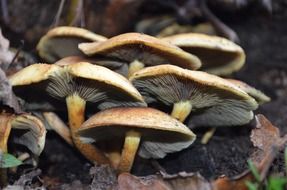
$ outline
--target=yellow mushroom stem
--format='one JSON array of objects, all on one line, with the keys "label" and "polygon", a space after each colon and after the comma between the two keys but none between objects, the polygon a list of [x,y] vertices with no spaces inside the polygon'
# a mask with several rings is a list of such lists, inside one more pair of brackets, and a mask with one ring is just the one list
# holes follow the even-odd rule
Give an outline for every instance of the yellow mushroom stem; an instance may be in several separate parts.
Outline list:
[{"label": "yellow mushroom stem", "polygon": [[132,130],[131,130],[126,133],[126,134],[123,148],[121,156],[121,159],[118,168],[117,168],[120,173],[123,172],[128,172],[131,170],[134,160],[138,148],[140,143],[141,135],[140,133]]},{"label": "yellow mushroom stem", "polygon": [[205,133],[202,138],[201,140],[201,144],[207,144],[213,136],[216,130],[216,128],[214,127],[212,128],[211,128],[206,132]]},{"label": "yellow mushroom stem", "polygon": [[94,163],[95,162],[99,164],[109,164],[109,161],[107,157],[98,149],[93,145],[91,144],[85,144],[80,141],[79,137],[76,133],[77,130],[81,125],[84,121],[85,109],[86,105],[86,101],[77,95],[75,93],[74,95],[68,96],[66,99],[67,109],[68,111],[69,125],[71,129],[71,134],[73,141],[74,144],[81,153],[90,161]]},{"label": "yellow mushroom stem", "polygon": [[180,101],[176,103],[174,103],[172,113],[171,111],[171,115],[174,119],[175,118],[181,122],[184,122],[188,115],[191,113],[192,109],[192,105],[190,101],[186,100],[184,101]]},{"label": "yellow mushroom stem", "polygon": [[[1,156],[5,153],[7,153],[8,152],[7,147],[8,140],[11,130],[11,124],[10,122],[11,116],[10,116],[6,114],[1,114],[0,117],[0,152]],[[7,169],[5,168],[0,168],[0,187],[3,187],[7,185],[8,178],[7,175]],[[2,161],[1,159],[0,162]]]},{"label": "yellow mushroom stem", "polygon": [[129,78],[134,73],[144,68],[145,67],[144,63],[141,62],[137,60],[135,60],[129,64],[128,75]]}]

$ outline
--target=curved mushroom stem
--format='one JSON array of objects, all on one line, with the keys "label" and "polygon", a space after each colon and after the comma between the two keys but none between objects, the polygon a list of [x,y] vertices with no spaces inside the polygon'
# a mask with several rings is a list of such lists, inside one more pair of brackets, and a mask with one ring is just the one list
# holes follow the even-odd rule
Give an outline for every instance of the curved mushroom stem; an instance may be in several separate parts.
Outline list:
[{"label": "curved mushroom stem", "polygon": [[77,95],[75,94],[70,96],[66,97],[67,110],[68,108],[69,125],[71,129],[71,134],[73,141],[74,144],[77,148],[88,160],[92,162],[96,162],[99,164],[109,164],[108,158],[99,150],[93,145],[91,144],[85,144],[80,141],[79,137],[76,133],[77,130],[81,125],[84,121],[84,115],[85,111],[86,101]]},{"label": "curved mushroom stem", "polygon": [[[8,138],[10,134],[11,130],[11,126],[10,121],[11,117],[6,114],[2,114],[4,115],[0,115],[0,155],[2,156],[3,154],[8,152],[7,147]],[[0,187],[5,187],[3,186],[7,185],[8,178],[7,175],[7,169],[5,168],[0,168]],[[0,158],[0,162],[2,161]]]},{"label": "curved mushroom stem", "polygon": [[146,66],[141,62],[137,60],[135,60],[129,64],[128,77],[130,77],[134,73],[140,70]]},{"label": "curved mushroom stem", "polygon": [[125,140],[122,152],[121,157],[120,163],[117,169],[120,173],[123,172],[128,172],[131,170],[136,153],[140,143],[141,135],[140,133],[132,130],[130,132],[129,130],[126,134]]},{"label": "curved mushroom stem", "polygon": [[181,122],[184,122],[188,115],[191,113],[192,109],[192,105],[190,101],[186,100],[184,101],[180,101],[176,103],[174,103],[173,108],[171,115],[172,117],[177,119]]},{"label": "curved mushroom stem", "polygon": [[51,128],[65,140],[69,145],[73,146],[73,141],[71,137],[71,134],[69,129],[65,124],[58,116],[58,115],[52,112],[43,112],[43,115],[45,119]]}]

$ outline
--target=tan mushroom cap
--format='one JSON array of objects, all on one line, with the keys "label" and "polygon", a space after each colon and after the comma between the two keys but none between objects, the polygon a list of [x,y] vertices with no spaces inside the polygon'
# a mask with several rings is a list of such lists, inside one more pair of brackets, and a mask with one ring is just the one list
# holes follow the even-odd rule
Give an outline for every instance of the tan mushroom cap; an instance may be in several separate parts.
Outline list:
[{"label": "tan mushroom cap", "polygon": [[201,70],[214,74],[219,75],[228,75],[235,71],[239,70],[244,65],[246,57],[243,49],[239,46],[233,42],[224,38],[215,36],[211,36],[203,34],[193,33],[186,33],[184,34],[179,34],[167,37],[162,38],[162,40],[166,41],[181,48],[186,51],[199,57],[202,62],[202,66]]},{"label": "tan mushroom cap", "polygon": [[257,102],[245,92],[223,78],[200,71],[192,71],[169,65],[161,65],[159,66],[149,67],[135,73],[130,79],[134,85],[144,97],[147,103],[156,102],[160,102],[166,105],[171,106],[177,102],[186,101],[190,103],[192,108],[191,110],[190,123],[195,126],[228,126],[246,124],[253,118],[253,112],[258,106]]},{"label": "tan mushroom cap", "polygon": [[234,79],[225,79],[227,80],[235,85],[244,91],[256,100],[260,105],[268,102],[272,99],[266,95],[261,91],[253,87],[242,81]]},{"label": "tan mushroom cap", "polygon": [[78,132],[81,137],[84,137],[85,141],[94,141],[99,142],[99,141],[117,138],[124,138],[127,131],[131,130],[140,132],[142,141],[141,147],[139,149],[139,156],[146,158],[163,158],[167,153],[179,151],[191,145],[195,139],[195,134],[191,131],[183,124],[170,116],[158,110],[151,108],[143,108],[135,107],[133,108],[113,108],[99,112],[84,122]]},{"label": "tan mushroom cap", "polygon": [[8,113],[1,113],[0,117],[1,128],[0,133],[1,140],[0,145],[1,143],[0,150],[1,148],[2,150],[4,146],[4,152],[8,150],[6,149],[5,151],[5,145],[7,148],[7,142],[10,135],[10,132],[11,128],[16,129],[25,130],[25,132],[15,139],[15,142],[21,144],[25,146],[34,154],[38,156],[40,155],[44,148],[45,144],[46,134],[46,130],[43,123],[42,124],[41,120],[34,116],[26,113],[17,115],[12,114]]},{"label": "tan mushroom cap", "polygon": [[92,56],[100,55],[114,57],[130,62],[137,60],[142,62],[147,65],[170,64],[175,64],[181,67],[189,69],[197,69],[201,66],[201,62],[197,57],[183,51],[179,48],[156,38],[148,35],[137,33],[126,33],[111,38],[103,42],[99,43],[85,43],[79,44],[79,48],[87,55]]},{"label": "tan mushroom cap", "polygon": [[79,49],[78,51],[78,44],[82,42],[97,42],[104,41],[108,39],[103,36],[94,33],[88,30],[81,28],[66,26],[60,26],[62,27],[57,27],[52,29],[45,35],[41,38],[36,48],[39,53],[40,57],[51,63],[57,61],[57,60],[67,56],[74,55],[83,55]]},{"label": "tan mushroom cap", "polygon": [[66,71],[73,76],[91,80],[96,80],[105,84],[108,86],[114,86],[119,90],[124,91],[136,100],[143,102],[143,99],[139,93],[130,83],[126,78],[121,75],[114,72],[104,67],[91,64],[87,62],[78,62],[78,63],[67,65],[61,66],[52,64],[34,64],[27,67],[21,70],[8,78],[10,82],[13,87],[27,85],[40,82],[46,80],[62,71]]}]

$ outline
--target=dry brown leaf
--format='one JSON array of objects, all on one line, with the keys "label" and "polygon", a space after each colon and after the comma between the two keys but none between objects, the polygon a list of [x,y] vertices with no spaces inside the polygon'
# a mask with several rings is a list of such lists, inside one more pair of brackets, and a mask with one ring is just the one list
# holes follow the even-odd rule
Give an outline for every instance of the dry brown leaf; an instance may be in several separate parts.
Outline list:
[{"label": "dry brown leaf", "polygon": [[157,176],[153,175],[144,177],[137,177],[132,175],[128,173],[122,173],[118,178],[118,190],[135,190],[133,189],[142,190],[172,190],[164,181]]},{"label": "dry brown leaf", "polygon": [[118,179],[118,190],[131,190],[135,189],[146,190],[179,190],[177,189],[184,190],[211,190],[212,188],[211,184],[200,175],[196,173],[192,173],[180,172],[180,173],[172,175],[165,174],[163,173],[160,175],[152,175],[144,177],[137,177],[132,175],[128,173],[124,173],[119,176]]},{"label": "dry brown leaf", "polygon": [[[281,138],[279,129],[277,127],[273,126],[271,122],[259,113],[256,117],[256,128],[252,130],[250,138],[257,150],[251,155],[251,159],[254,163],[257,168],[257,170],[260,175],[260,180],[264,180],[271,166],[279,151],[283,150],[287,143],[287,135]],[[214,190],[248,190],[245,184],[246,181],[251,181],[255,180],[253,175],[250,171],[246,171],[240,175],[231,179],[232,178],[225,177],[219,178],[213,182]]]}]

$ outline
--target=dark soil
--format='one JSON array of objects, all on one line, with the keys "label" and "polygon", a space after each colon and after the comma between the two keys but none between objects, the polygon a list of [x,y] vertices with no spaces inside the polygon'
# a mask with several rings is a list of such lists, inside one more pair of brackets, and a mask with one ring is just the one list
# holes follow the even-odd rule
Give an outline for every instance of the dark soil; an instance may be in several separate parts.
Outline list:
[{"label": "dark soil", "polygon": [[[233,76],[263,91],[272,98],[272,101],[260,107],[256,112],[264,114],[271,122],[280,128],[283,136],[287,131],[286,125],[287,121],[287,99],[285,98],[287,94],[287,55],[286,51],[287,47],[287,3],[282,0],[278,0],[273,3],[273,16],[263,16],[252,11],[246,10],[235,13],[219,13],[222,20],[237,32],[241,40],[241,44],[247,55],[247,62],[243,69]],[[204,176],[210,179],[213,179],[221,175],[233,176],[239,174],[247,168],[246,162],[248,158],[253,150],[249,135],[254,125],[252,122],[246,126],[221,128],[216,131],[215,135],[207,145],[202,145],[199,141],[202,135],[207,129],[197,129],[193,130],[198,134],[198,140],[193,146],[179,153],[171,154],[164,159],[159,161],[160,165],[169,173],[175,173],[180,171],[195,172],[199,172]],[[49,176],[49,178],[55,178],[59,184],[64,183],[71,183],[75,180],[79,180],[83,183],[87,184],[91,182],[89,170],[92,165],[87,162],[78,152],[68,145],[53,132],[49,132],[47,137],[45,150],[40,157],[39,167],[42,171],[42,177]],[[144,161],[137,157],[132,173],[139,175],[145,175],[157,172],[151,165],[149,161]],[[273,167],[273,171],[282,171],[283,167],[283,163],[282,159],[277,159]]]}]

